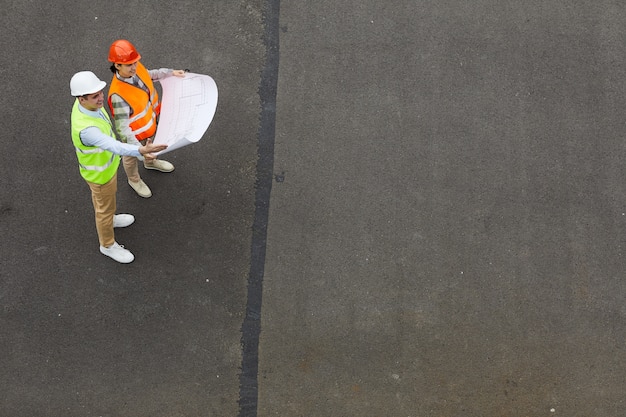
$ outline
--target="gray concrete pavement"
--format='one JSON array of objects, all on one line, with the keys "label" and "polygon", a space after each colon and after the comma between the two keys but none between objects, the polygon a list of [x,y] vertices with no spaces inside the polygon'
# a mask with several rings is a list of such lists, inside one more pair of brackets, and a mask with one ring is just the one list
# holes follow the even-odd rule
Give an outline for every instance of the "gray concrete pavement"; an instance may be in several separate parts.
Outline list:
[{"label": "gray concrete pavement", "polygon": [[[11,2],[4,4],[0,104],[3,129],[0,200],[0,370],[0,416],[496,416],[619,416],[624,414],[624,240],[626,204],[623,161],[624,53],[626,10],[615,2],[410,1],[226,2],[89,3],[65,0],[59,3]],[[88,189],[78,174],[69,135],[69,79],[74,72],[89,68],[108,81],[107,47],[118,36],[134,41],[148,67],[172,66],[212,75],[221,91],[216,118],[203,141],[167,155],[177,167],[173,174],[144,173],[155,195],[147,201],[134,195],[119,172],[119,210],[136,214],[137,223],[117,236],[138,258],[132,265],[119,265],[98,253]],[[242,350],[242,322],[260,323],[259,355]],[[269,168],[276,177],[269,202],[254,189]],[[240,386],[241,365],[252,357],[253,390]],[[268,33],[280,36],[279,63],[267,59]],[[259,290],[260,311],[251,310],[247,282],[254,277]],[[258,82],[278,75],[276,102]],[[269,219],[261,218],[263,205],[269,204]],[[275,130],[267,128],[275,110]],[[240,407],[242,391],[250,402]]]}]

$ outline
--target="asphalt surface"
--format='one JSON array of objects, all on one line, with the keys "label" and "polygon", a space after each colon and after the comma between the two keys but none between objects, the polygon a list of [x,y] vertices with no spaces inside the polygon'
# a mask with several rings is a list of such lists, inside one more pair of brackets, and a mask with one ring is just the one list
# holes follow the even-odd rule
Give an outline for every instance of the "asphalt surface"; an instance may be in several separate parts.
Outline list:
[{"label": "asphalt surface", "polygon": [[[259,3],[202,2],[116,3],[91,4],[77,1],[54,3],[25,2],[6,5],[1,21],[5,36],[2,93],[4,162],[2,168],[1,221],[2,284],[1,416],[213,416],[238,415],[239,371],[241,364],[241,328],[245,310],[253,217],[259,106],[258,86],[264,51]],[[91,70],[109,83],[111,76],[107,56],[109,44],[117,38],[127,38],[136,45],[147,68],[185,68],[214,77],[221,96],[212,126],[200,143],[166,154],[176,169],[171,175],[142,170],[142,176],[154,193],[151,199],[140,199],[127,184],[123,169],[118,176],[118,211],[135,214],[136,224],[116,233],[116,239],[135,254],[135,263],[123,266],[99,254],[89,190],[78,172],[69,133],[69,119],[73,100],[69,93],[69,80],[76,71]]]},{"label": "asphalt surface", "polygon": [[[57,3],[5,2],[0,19],[3,35],[0,98],[3,155],[0,195],[0,416],[412,416],[626,416],[624,236],[626,225],[624,146],[626,9],[616,2],[410,1],[287,2],[257,1],[89,3],[63,0]],[[69,78],[87,68],[109,82],[107,47],[118,37],[135,42],[147,67],[187,68],[214,77],[221,95],[215,119],[202,141],[166,155],[177,168],[171,175],[141,171],[154,196],[146,200],[135,195],[119,171],[118,210],[135,214],[136,224],[115,234],[137,257],[131,265],[120,265],[99,254],[88,187],[79,175],[69,133]]]}]

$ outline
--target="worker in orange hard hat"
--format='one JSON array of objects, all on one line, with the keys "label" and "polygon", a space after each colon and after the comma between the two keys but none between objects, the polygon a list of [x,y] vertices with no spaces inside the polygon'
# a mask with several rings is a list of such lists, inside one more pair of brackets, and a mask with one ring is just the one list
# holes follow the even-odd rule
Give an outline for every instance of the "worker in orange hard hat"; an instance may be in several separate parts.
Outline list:
[{"label": "worker in orange hard hat", "polygon": [[[185,71],[164,68],[152,70],[146,69],[140,62],[141,56],[132,43],[127,40],[120,39],[113,42],[109,49],[108,59],[112,64],[110,68],[114,75],[108,93],[108,102],[111,113],[114,118],[116,131],[122,141],[139,146],[155,136],[160,110],[160,103],[158,93],[154,86],[153,82],[169,76],[185,77]],[[150,189],[140,177],[138,166],[138,158],[126,155],[122,160],[129,184],[140,197],[149,198],[152,194]],[[174,170],[174,166],[167,161],[156,159],[151,161],[143,159],[144,168],[165,172],[170,172]]]}]

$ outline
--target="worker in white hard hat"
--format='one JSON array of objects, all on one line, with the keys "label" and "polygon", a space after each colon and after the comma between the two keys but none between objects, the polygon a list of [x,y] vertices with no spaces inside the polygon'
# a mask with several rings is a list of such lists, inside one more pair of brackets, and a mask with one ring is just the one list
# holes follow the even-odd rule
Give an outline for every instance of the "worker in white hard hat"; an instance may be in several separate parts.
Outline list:
[{"label": "worker in white hard hat", "polygon": [[149,161],[156,158],[155,153],[165,149],[168,145],[155,145],[150,141],[139,147],[116,140],[110,117],[103,107],[105,82],[100,80],[92,71],[82,71],[75,74],[70,81],[71,96],[76,97],[71,114],[71,134],[78,161],[80,173],[90,187],[95,215],[95,220],[101,253],[121,263],[131,263],[134,259],[134,255],[115,241],[114,228],[130,226],[135,220],[131,214],[116,214],[117,171],[120,164],[120,155],[125,155],[144,158]]}]

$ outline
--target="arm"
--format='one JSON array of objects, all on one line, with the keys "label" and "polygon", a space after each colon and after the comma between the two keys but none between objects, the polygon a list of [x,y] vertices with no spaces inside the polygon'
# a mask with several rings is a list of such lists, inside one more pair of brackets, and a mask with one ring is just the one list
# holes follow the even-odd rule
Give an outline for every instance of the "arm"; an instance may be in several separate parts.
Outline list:
[{"label": "arm", "polygon": [[111,102],[113,109],[115,128],[119,138],[126,143],[140,146],[140,144],[133,133],[130,127],[130,119],[131,109],[127,102],[122,97],[117,94],[112,94],[111,98]]},{"label": "arm", "polygon": [[119,155],[139,157],[141,154],[138,146],[123,143],[105,134],[99,129],[96,127],[88,127],[80,132],[80,138],[83,143],[88,146],[95,146]]},{"label": "arm", "polygon": [[96,127],[90,127],[80,131],[80,138],[83,143],[88,146],[95,146],[119,155],[139,157],[143,156],[148,160],[153,160],[157,157],[152,153],[158,152],[167,148],[167,145],[155,145],[150,141],[147,142],[145,146],[137,146],[123,143],[103,133]]},{"label": "arm", "polygon": [[176,70],[164,68],[149,70],[150,77],[153,81],[157,81],[170,76],[183,77],[185,76],[185,70]]}]

